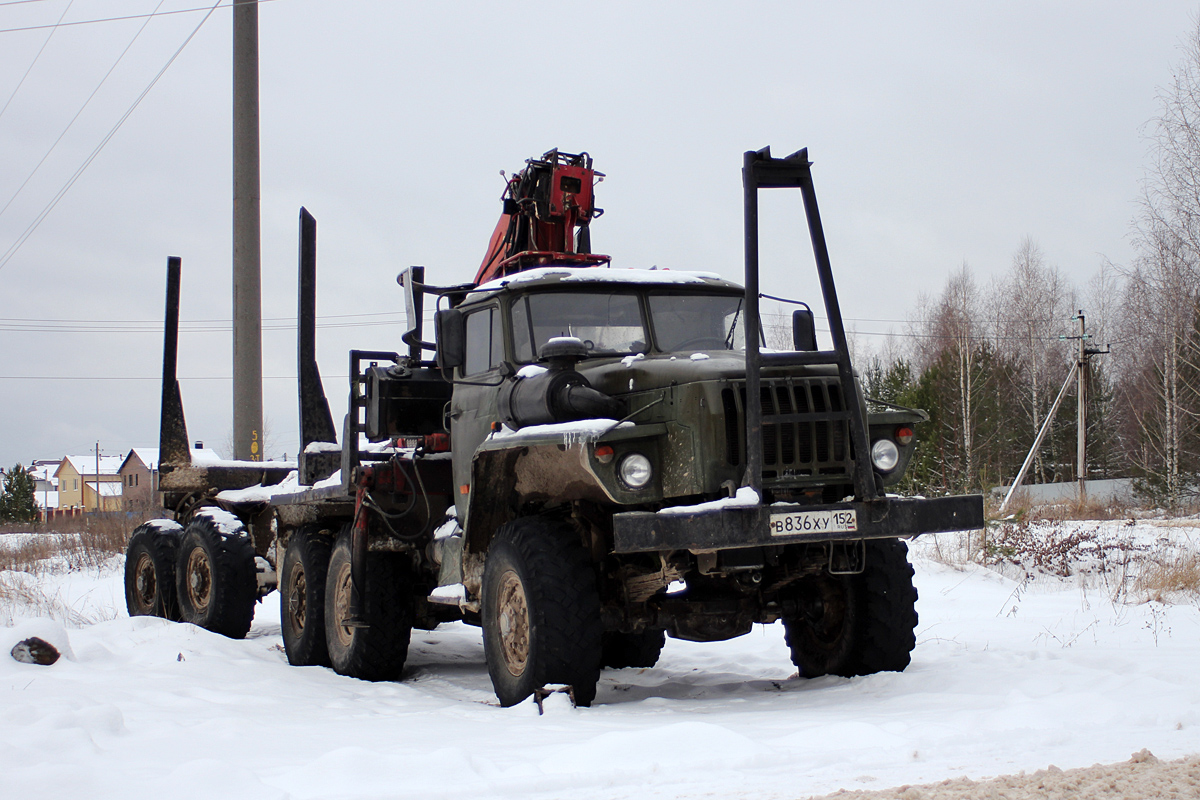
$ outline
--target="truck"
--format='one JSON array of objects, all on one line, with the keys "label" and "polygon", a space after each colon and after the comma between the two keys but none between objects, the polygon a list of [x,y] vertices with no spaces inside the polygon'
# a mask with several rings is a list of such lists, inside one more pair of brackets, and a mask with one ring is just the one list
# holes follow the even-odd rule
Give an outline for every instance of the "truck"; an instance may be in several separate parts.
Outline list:
[{"label": "truck", "polygon": [[[593,703],[602,669],[655,666],[667,636],[699,643],[726,640],[780,620],[799,676],[854,676],[906,669],[914,649],[917,595],[905,541],[923,534],[983,527],[982,496],[902,497],[893,492],[913,454],[924,412],[869,400],[852,366],[806,150],[778,159],[766,148],[743,155],[745,280],[741,285],[709,272],[617,268],[590,243],[599,173],[589,154],[549,151],[506,180],[502,212],[474,282],[438,286],[417,266],[399,274],[408,320],[403,352],[350,351],[348,412],[337,435],[315,357],[316,220],[301,208],[298,331],[300,453],[296,462],[192,462],[176,374],[180,260],[169,259],[158,489],[171,517],[142,524],[129,537],[125,578],[128,612],[185,621],[234,638],[247,635],[257,603],[278,589],[285,652],[291,665],[327,665],[340,674],[368,680],[401,679],[411,632],[458,620],[481,628],[489,675],[500,705],[512,707],[548,686],[564,686],[579,707]],[[790,351],[766,348],[760,309],[757,208],[761,189],[800,189],[833,347],[819,348],[812,307],[795,300]],[[433,304],[432,337],[425,336],[425,301]]]}]

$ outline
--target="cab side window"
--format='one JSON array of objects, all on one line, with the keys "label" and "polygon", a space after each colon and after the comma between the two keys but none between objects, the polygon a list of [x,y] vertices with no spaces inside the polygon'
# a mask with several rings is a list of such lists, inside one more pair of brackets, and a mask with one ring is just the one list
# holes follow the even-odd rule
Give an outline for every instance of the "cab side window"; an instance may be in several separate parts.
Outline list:
[{"label": "cab side window", "polygon": [[515,361],[519,363],[528,363],[535,360],[532,341],[532,329],[530,325],[527,298],[523,296],[514,301],[510,309],[513,331]]},{"label": "cab side window", "polygon": [[473,312],[466,317],[465,326],[466,349],[462,375],[469,376],[488,371],[500,365],[504,359],[503,338],[500,311],[495,306]]}]

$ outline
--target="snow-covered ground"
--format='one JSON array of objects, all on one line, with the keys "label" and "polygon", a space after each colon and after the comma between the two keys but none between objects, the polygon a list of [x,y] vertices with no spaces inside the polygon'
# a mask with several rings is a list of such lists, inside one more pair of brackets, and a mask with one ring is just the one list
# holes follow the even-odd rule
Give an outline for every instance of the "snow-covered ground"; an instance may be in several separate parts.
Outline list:
[{"label": "snow-covered ground", "polygon": [[[931,558],[932,540],[914,547],[920,619],[914,662],[906,672],[853,679],[795,679],[779,625],[758,627],[747,637],[710,645],[669,640],[658,668],[604,672],[595,706],[572,710],[563,695],[552,696],[542,717],[532,703],[501,710],[490,689],[478,629],[456,624],[415,634],[403,682],[372,684],[339,676],[324,668],[290,668],[282,651],[276,594],[260,606],[249,638],[236,642],[188,625],[125,616],[119,558],[101,572],[40,575],[38,587],[65,607],[83,609],[70,628],[9,609],[16,624],[0,632],[0,797],[341,798],[642,798],[711,797],[798,798],[840,789],[879,789],[891,786],[1122,761],[1146,747],[1162,760],[1200,752],[1200,610],[1194,602],[1116,603],[1110,575],[1060,578],[945,564]],[[1104,523],[1101,531],[1147,544],[1166,536],[1182,548],[1200,540],[1195,520],[1173,527]],[[6,653],[29,634],[69,644],[70,656],[47,668],[17,663]],[[1069,523],[1093,531],[1097,523]]]}]

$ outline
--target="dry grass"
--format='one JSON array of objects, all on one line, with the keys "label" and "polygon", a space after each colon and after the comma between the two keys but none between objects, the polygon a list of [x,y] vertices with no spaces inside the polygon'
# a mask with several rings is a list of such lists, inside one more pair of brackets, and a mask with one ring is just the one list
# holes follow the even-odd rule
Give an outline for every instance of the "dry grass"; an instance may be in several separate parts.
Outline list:
[{"label": "dry grass", "polygon": [[93,519],[83,518],[70,520],[72,531],[30,532],[26,525],[24,531],[0,533],[0,625],[11,626],[18,617],[43,616],[55,619],[70,627],[79,627],[112,618],[116,611],[90,607],[86,600],[73,604],[64,597],[59,589],[47,592],[45,576],[76,572],[99,573],[110,566],[115,556],[123,554],[129,533],[144,520],[139,517],[122,516]]},{"label": "dry grass", "polygon": [[1200,597],[1200,554],[1191,553],[1175,553],[1170,557],[1163,559],[1154,559],[1145,564],[1131,585],[1135,596],[1143,598],[1144,602],[1154,602],[1165,603],[1180,597],[1195,598]]},{"label": "dry grass", "polygon": [[[1110,520],[1144,516],[1149,510],[1137,505],[1113,499],[1103,501],[1091,500],[1081,503],[1077,501],[1049,504],[1034,504],[1029,502],[1027,494],[1018,493],[1005,512],[1005,517],[1018,521]],[[985,495],[985,516],[989,519],[998,519],[1000,506],[1002,498]]]},{"label": "dry grass", "polygon": [[140,517],[113,517],[77,521],[81,524],[73,526],[74,530],[30,533],[0,533],[0,571],[11,571],[38,574],[49,571],[75,571],[100,569],[114,555],[123,554],[130,532],[143,521]]},{"label": "dry grass", "polygon": [[974,565],[983,565],[1024,584],[1044,579],[1071,578],[1081,587],[1097,588],[1118,603],[1200,603],[1200,555],[1193,537],[1186,534],[1155,537],[1134,531],[1139,525],[1169,529],[1200,528],[1200,520],[1128,520],[1124,525],[1098,522],[1090,525],[1069,519],[1043,517],[1039,514],[989,525],[988,529],[957,534],[940,534],[922,548],[925,555],[938,562],[958,568]]},{"label": "dry grass", "polygon": [[35,616],[52,618],[70,627],[81,627],[109,619],[115,618],[115,611],[100,613],[90,613],[66,601],[59,590],[49,594],[39,586],[36,579],[26,574],[10,572],[0,572],[0,626],[12,626],[19,617]]}]

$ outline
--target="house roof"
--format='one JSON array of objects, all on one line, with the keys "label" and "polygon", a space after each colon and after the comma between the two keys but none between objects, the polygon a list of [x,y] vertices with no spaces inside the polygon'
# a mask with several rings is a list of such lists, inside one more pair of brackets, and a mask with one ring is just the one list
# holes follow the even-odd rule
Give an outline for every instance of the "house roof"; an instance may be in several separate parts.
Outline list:
[{"label": "house roof", "polygon": [[51,481],[55,475],[59,466],[61,465],[61,461],[34,461],[32,465],[27,469],[31,476],[37,480]]},{"label": "house roof", "polygon": [[132,459],[137,458],[146,469],[153,471],[158,468],[159,454],[159,448],[152,448],[136,447],[131,449],[121,464],[119,471],[124,471],[126,467]]},{"label": "house roof", "polygon": [[[152,471],[157,470],[159,466],[160,448],[153,448],[136,447],[131,449],[120,465],[118,472],[124,471],[130,460],[136,457],[146,468]],[[220,455],[212,449],[206,448],[191,448],[189,452],[193,463],[207,463],[221,460]]]},{"label": "house roof", "polygon": [[[69,455],[64,457],[59,466],[54,473],[54,477],[58,477],[64,465],[70,463],[73,469],[82,476],[96,476],[97,460],[95,455]],[[117,476],[124,460],[123,456],[107,456],[101,455],[99,459],[99,474],[102,478],[107,475]]]}]

